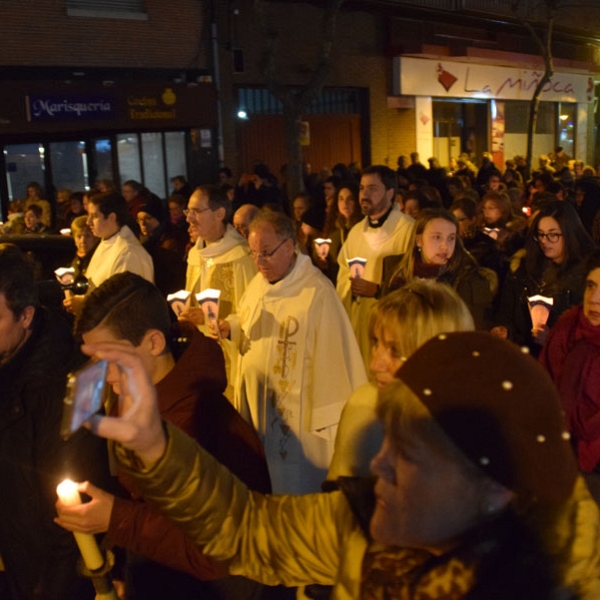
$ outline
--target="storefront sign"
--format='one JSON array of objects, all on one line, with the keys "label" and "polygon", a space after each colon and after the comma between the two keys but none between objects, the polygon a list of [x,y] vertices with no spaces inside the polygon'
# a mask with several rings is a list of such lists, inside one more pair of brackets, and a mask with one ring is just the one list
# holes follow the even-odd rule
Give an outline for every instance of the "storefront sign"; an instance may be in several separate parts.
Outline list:
[{"label": "storefront sign", "polygon": [[[537,85],[543,76],[543,69],[525,69],[487,65],[438,59],[425,59],[406,57],[395,57],[394,62],[394,93],[398,95],[513,100],[530,100]],[[590,103],[593,99],[594,87],[592,75],[556,72],[552,78],[544,87],[540,97],[542,101]]]},{"label": "storefront sign", "polygon": [[177,118],[177,112],[174,106],[177,101],[177,97],[172,88],[165,88],[161,95],[154,96],[137,94],[128,96],[127,100],[129,117],[133,120],[171,120]]},{"label": "storefront sign", "polygon": [[122,80],[109,84],[87,81],[67,83],[62,80],[50,83],[38,80],[10,82],[3,84],[0,96],[0,134],[58,133],[92,131],[97,135],[104,130],[132,132],[163,128],[189,128],[200,127],[215,131],[217,120],[215,87],[210,83],[202,83],[192,86],[182,83],[163,81]]},{"label": "storefront sign", "polygon": [[27,121],[56,121],[94,120],[111,118],[115,117],[115,105],[112,97],[105,96],[71,95],[58,96],[54,95],[27,95],[26,100]]}]

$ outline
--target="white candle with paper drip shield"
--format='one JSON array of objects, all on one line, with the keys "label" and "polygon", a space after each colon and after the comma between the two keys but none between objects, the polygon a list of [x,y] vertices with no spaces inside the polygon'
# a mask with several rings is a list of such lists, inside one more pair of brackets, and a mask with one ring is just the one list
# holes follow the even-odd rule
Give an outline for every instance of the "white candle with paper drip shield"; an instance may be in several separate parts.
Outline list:
[{"label": "white candle with paper drip shield", "polygon": [[[86,567],[91,571],[96,571],[102,568],[104,564],[104,557],[93,535],[77,532],[73,532],[77,544]],[[70,506],[81,504],[81,497],[77,488],[77,484],[72,481],[67,479],[57,486],[57,494],[63,504]]]}]

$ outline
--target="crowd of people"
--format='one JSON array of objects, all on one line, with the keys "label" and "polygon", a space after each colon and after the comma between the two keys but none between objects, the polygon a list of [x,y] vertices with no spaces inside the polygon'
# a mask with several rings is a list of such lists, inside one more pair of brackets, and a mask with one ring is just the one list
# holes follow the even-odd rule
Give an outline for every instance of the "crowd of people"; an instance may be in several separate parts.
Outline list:
[{"label": "crowd of people", "polygon": [[[600,178],[558,150],[530,175],[519,156],[501,171],[485,153],[478,169],[463,155],[447,170],[433,157],[426,168],[415,153],[398,159],[397,171],[379,164],[359,170],[342,165],[304,177],[305,191],[293,198],[264,163],[235,179],[226,167],[215,182],[192,189],[182,175],[172,179],[172,195],[163,200],[136,181],[99,181],[91,192],[58,191],[55,203],[47,202],[39,185],[29,184],[27,200],[13,205],[6,233],[72,235],[74,244],[73,277],[61,287],[65,299],[51,305],[41,298],[30,261],[13,243],[0,244],[0,467],[4,511],[0,516],[0,597],[15,600],[92,598],[95,590],[78,572],[72,531],[93,534],[116,555],[111,577],[121,600],[201,599],[220,600],[311,598],[535,600],[600,598],[600,514],[593,496],[600,474],[600,237]],[[59,437],[67,373],[85,363],[85,355],[108,361],[104,409],[67,441]],[[66,476],[78,481],[86,502],[71,507],[56,499],[55,486]]]}]

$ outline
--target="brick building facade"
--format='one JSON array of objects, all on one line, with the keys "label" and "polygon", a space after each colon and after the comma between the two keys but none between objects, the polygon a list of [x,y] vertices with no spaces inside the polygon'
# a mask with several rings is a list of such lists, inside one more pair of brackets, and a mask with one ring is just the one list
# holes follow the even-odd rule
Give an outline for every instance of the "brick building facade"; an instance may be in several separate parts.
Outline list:
[{"label": "brick building facade", "polygon": [[[44,2],[0,3],[0,78],[3,90],[0,100],[0,171],[7,176],[0,181],[0,193],[4,215],[8,199],[21,197],[20,185],[38,173],[48,188],[64,186],[51,162],[63,152],[86,153],[89,170],[84,185],[105,174],[121,181],[125,175],[159,187],[158,194],[168,194],[168,179],[184,168],[193,184],[213,179],[220,163],[228,165],[239,175],[263,152],[247,145],[249,136],[264,136],[264,147],[281,147],[283,134],[275,127],[252,127],[237,118],[242,90],[264,89],[264,78],[258,66],[265,43],[250,0],[173,0],[170,4],[156,0],[48,0]],[[314,171],[340,160],[395,165],[397,156],[422,147],[435,149],[436,102],[453,99],[433,97],[429,139],[418,138],[419,94],[406,94],[394,89],[394,57],[416,56],[429,60],[460,60],[480,64],[507,65],[534,61],[535,47],[522,28],[510,18],[500,19],[482,10],[485,0],[370,1],[347,0],[339,14],[331,68],[321,100],[306,117],[313,133],[305,153],[321,164],[311,164]],[[304,84],[314,69],[321,42],[322,2],[265,1],[267,20],[279,34],[277,61],[281,82],[292,87]],[[113,94],[115,106],[110,118],[64,119],[52,127],[44,120],[32,121],[26,107],[34,91],[38,99],[70,94],[72,98],[98,99],[103,93]],[[591,34],[570,35],[564,28],[556,33],[557,68],[594,78],[599,55]],[[573,147],[584,154],[576,157],[591,163],[595,157],[597,124],[596,93],[588,104],[576,103],[577,139]],[[131,102],[153,103],[157,110],[144,106],[149,118],[130,120]],[[31,172],[19,161],[23,151],[36,153],[39,146],[43,151],[33,157],[38,164]],[[491,122],[489,116],[480,125],[481,146],[491,144]],[[330,98],[351,97],[355,107],[343,108],[328,102]],[[177,100],[177,117],[167,118],[174,114],[162,100],[173,94]],[[123,101],[114,90],[139,89],[139,98],[128,93]],[[547,145],[559,141],[559,126],[547,134]],[[255,117],[282,119],[277,108]],[[329,135],[324,120],[336,121],[336,133]],[[273,161],[283,163],[284,150],[275,152]],[[282,164],[269,164],[276,173]],[[119,149],[134,148],[125,156]],[[481,5],[479,12],[466,10]]]}]

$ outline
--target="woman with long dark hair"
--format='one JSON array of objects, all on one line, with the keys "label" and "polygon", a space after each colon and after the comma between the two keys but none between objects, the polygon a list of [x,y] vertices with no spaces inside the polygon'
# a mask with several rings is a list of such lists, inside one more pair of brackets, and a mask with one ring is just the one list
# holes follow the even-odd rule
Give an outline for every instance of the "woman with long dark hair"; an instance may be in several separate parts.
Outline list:
[{"label": "woman with long dark hair", "polygon": [[593,242],[583,226],[574,208],[568,202],[556,201],[543,206],[534,218],[528,231],[525,244],[525,255],[511,264],[511,269],[503,285],[497,318],[498,325],[491,331],[501,337],[508,338],[519,344],[528,346],[534,354],[538,354],[549,330],[564,311],[573,306],[582,302],[585,278],[584,261],[594,248]]},{"label": "woman with long dark hair", "polygon": [[336,199],[328,211],[324,234],[326,238],[332,239],[329,254],[333,260],[337,260],[337,256],[348,235],[351,228],[363,218],[360,208],[359,199],[359,187],[357,183],[353,181],[343,181],[337,191],[336,195]]}]

